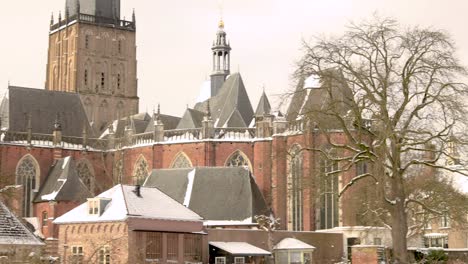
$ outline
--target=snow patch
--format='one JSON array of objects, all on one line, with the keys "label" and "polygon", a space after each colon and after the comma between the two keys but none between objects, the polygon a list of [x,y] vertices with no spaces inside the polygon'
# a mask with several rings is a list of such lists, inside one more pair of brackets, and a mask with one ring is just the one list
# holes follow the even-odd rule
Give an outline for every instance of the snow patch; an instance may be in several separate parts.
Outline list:
[{"label": "snow patch", "polygon": [[[55,200],[55,199],[57,195],[60,191],[61,189],[65,184],[67,180],[65,179],[57,179],[59,180],[57,181],[62,183],[59,188],[59,189],[51,193],[46,195],[42,195],[41,198],[42,200],[47,201],[51,201]],[[69,158],[68,156],[67,158]]]},{"label": "snow patch", "polygon": [[212,220],[204,221],[204,226],[228,226],[245,225],[249,225],[256,224],[252,222],[252,217],[250,217],[243,220]]},{"label": "snow patch", "polygon": [[305,89],[310,88],[321,88],[321,81],[319,76],[314,74],[314,75],[309,76],[305,81],[304,86]]},{"label": "snow patch", "polygon": [[185,207],[189,207],[191,197],[193,188],[194,179],[196,171],[196,169],[195,169],[188,173],[187,178],[188,176],[188,182],[185,196],[183,204]]},{"label": "snow patch", "polygon": [[69,156],[65,158],[62,166],[62,170],[65,169],[69,162],[71,157]]}]

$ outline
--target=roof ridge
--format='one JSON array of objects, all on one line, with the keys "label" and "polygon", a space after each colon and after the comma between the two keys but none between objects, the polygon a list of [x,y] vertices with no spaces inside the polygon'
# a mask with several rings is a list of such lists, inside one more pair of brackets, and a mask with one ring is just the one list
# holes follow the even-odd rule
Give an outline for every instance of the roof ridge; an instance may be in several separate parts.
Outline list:
[{"label": "roof ridge", "polygon": [[[129,214],[128,203],[126,197],[126,195],[123,188],[124,185],[120,184],[116,185],[120,187],[120,192],[121,190],[122,195],[125,205],[125,209],[127,213],[127,216],[131,215]],[[127,185],[130,186],[132,185]]]}]

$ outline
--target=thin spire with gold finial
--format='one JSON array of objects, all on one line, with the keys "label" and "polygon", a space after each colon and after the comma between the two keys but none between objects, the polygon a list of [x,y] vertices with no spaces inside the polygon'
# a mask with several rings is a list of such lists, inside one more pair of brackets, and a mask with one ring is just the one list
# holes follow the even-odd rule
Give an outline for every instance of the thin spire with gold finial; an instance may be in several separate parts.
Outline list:
[{"label": "thin spire with gold finial", "polygon": [[225,23],[224,25],[224,21],[221,17],[218,25],[218,26],[220,29],[224,29]]}]

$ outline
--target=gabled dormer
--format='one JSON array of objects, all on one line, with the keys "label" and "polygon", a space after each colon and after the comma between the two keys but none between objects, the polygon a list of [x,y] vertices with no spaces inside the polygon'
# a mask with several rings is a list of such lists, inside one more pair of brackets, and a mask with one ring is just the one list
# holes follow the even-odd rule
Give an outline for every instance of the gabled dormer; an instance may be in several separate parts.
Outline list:
[{"label": "gabled dormer", "polygon": [[88,198],[87,203],[87,207],[88,215],[93,216],[101,216],[104,212],[107,205],[109,204],[112,199],[110,198],[97,197],[95,198]]}]

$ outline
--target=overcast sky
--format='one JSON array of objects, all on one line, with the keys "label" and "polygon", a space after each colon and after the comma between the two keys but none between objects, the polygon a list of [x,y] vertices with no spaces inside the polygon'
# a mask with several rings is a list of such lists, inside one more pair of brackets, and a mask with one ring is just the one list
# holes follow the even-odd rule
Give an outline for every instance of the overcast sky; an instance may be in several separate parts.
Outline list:
[{"label": "overcast sky", "polygon": [[[300,39],[311,39],[314,35],[324,34],[331,35],[340,33],[348,22],[370,17],[374,12],[397,18],[402,24],[430,26],[448,31],[457,43],[460,59],[464,64],[468,64],[467,0],[262,0],[122,0],[122,17],[131,18],[132,7],[136,9],[137,29],[137,47],[140,111],[152,111],[154,105],[160,102],[163,113],[182,115],[187,105],[192,107],[199,93],[200,87],[211,71],[211,44],[214,39],[220,15],[220,3],[222,3],[225,26],[232,48],[231,59],[233,72],[240,70],[254,108],[257,104],[263,86],[270,97],[290,89],[292,84],[290,77],[295,68],[295,63],[300,57]],[[9,80],[12,85],[40,88],[44,87],[49,24],[52,11],[57,19],[58,11],[64,8],[65,0],[17,0],[3,1],[0,16],[3,24],[0,45],[0,87],[5,90]]]}]

